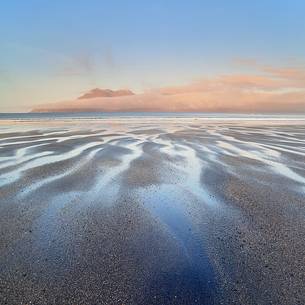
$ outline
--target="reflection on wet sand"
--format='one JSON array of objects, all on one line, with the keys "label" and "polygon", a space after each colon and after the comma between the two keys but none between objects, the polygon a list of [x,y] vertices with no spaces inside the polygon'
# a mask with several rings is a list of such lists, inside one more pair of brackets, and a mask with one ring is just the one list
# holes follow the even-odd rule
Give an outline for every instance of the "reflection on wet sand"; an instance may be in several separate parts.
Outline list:
[{"label": "reflection on wet sand", "polygon": [[305,126],[299,123],[275,122],[211,121],[196,119],[155,120],[122,118],[121,120],[83,121],[76,127],[73,122],[59,121],[55,124],[39,122],[18,122],[14,127],[0,126],[0,206],[1,220],[0,269],[1,300],[9,304],[94,304],[243,304],[297,304],[305,300],[302,280],[305,257],[300,254],[304,248],[305,232],[303,223],[305,208]]}]

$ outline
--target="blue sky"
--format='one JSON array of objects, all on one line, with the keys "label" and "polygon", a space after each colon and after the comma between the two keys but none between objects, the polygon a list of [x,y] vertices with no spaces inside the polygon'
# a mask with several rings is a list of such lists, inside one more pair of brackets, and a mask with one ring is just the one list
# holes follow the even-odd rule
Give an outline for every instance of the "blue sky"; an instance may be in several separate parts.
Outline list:
[{"label": "blue sky", "polygon": [[137,91],[163,86],[188,83],[198,78],[245,69],[235,64],[236,59],[254,59],[264,64],[290,66],[305,63],[305,1],[298,0],[216,1],[183,1],[163,0],[151,1],[121,0],[105,1],[31,0],[23,1],[11,0],[0,3],[0,111],[25,108],[29,105],[74,97],[85,91],[94,87],[108,87],[112,88],[127,87]]}]

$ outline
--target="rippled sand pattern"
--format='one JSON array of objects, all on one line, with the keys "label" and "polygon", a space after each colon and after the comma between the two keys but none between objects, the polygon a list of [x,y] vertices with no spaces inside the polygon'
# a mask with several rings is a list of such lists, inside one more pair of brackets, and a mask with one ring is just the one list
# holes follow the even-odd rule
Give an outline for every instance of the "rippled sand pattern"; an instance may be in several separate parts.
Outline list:
[{"label": "rippled sand pattern", "polygon": [[305,126],[302,122],[213,121],[196,119],[138,119],[41,122],[8,122],[0,124],[0,210],[1,216],[0,235],[1,267],[0,290],[1,304],[120,304],[227,304],[304,304],[305,194]]}]

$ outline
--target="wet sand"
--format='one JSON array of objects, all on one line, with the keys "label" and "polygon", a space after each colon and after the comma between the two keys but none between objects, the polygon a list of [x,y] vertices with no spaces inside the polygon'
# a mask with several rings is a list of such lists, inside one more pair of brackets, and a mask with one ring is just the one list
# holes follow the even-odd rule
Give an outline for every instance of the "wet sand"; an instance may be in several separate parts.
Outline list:
[{"label": "wet sand", "polygon": [[123,118],[102,120],[2,121],[0,128],[0,304],[238,304],[305,304],[305,122],[224,120],[190,119],[134,119]]}]

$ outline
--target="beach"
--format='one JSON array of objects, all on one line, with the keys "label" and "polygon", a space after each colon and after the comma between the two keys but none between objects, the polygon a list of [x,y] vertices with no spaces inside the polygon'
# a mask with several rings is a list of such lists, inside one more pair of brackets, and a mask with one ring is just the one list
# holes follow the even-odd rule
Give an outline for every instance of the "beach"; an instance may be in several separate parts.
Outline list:
[{"label": "beach", "polygon": [[305,120],[203,118],[197,117],[154,118],[150,117],[92,118],[61,118],[45,119],[0,120],[0,303],[5,304],[192,304],[305,304]]}]

